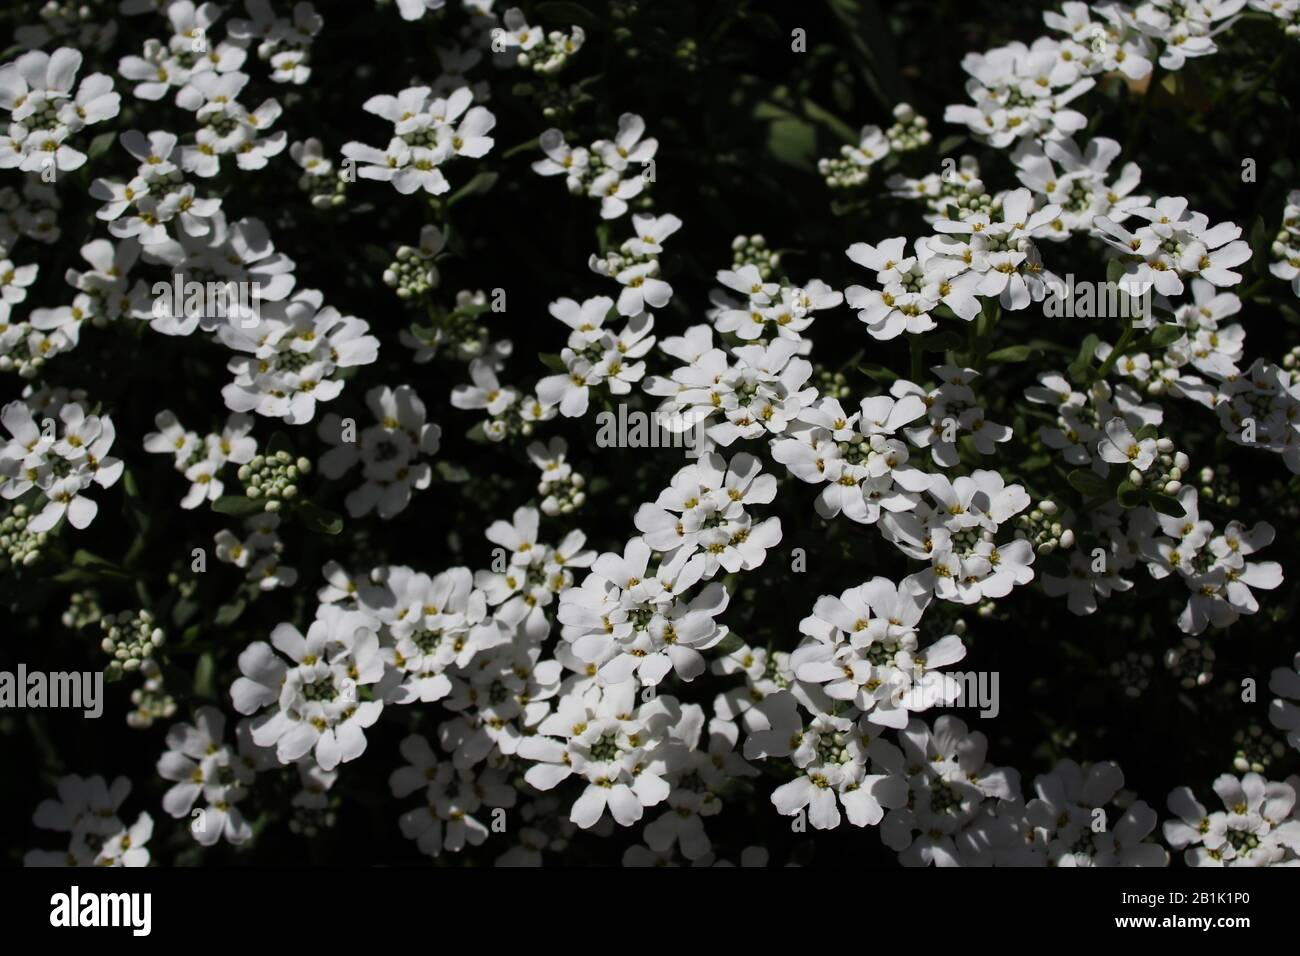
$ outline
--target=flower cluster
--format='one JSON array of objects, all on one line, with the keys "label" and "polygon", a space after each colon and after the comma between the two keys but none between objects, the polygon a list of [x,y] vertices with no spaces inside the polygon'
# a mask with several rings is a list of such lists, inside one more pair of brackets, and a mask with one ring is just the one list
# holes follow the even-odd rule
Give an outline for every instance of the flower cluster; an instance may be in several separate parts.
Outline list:
[{"label": "flower cluster", "polygon": [[[1176,112],[1241,128],[1231,97],[1278,103],[1286,53],[1259,59],[1250,30],[1230,30],[1247,0],[1065,2],[1030,27],[1044,34],[965,54],[944,138],[903,95],[935,115],[953,92],[937,76],[865,74],[872,97],[896,104],[889,127],[850,124],[809,97],[823,95],[797,65],[798,82],[772,84],[764,70],[720,87],[741,42],[731,16],[677,37],[682,0],[496,9],[493,0],[379,3],[382,40],[350,27],[360,13],[272,1],[123,0],[118,22],[98,23],[95,5],[47,4],[0,72],[0,372],[14,387],[0,409],[0,592],[17,622],[66,608],[50,653],[80,653],[112,682],[132,674],[127,724],[147,746],[167,830],[152,852],[181,862],[260,853],[271,828],[304,839],[351,827],[359,800],[387,819],[394,848],[473,866],[598,860],[603,845],[626,865],[807,862],[815,841],[786,834],[878,827],[878,846],[904,866],[1300,866],[1300,659],[1284,638],[1293,597],[1282,587],[1300,516],[1300,348],[1287,341],[1296,311],[1276,297],[1280,278],[1300,293],[1300,192],[1289,195],[1277,233],[1232,184],[1192,182],[1165,161],[1155,130]],[[148,865],[153,818],[126,826],[126,778],[65,776],[32,822],[70,837],[67,851],[31,850],[28,865]],[[1142,800],[1106,747],[1132,769],[1144,753],[1094,716],[1169,708],[1186,733],[1144,768]],[[656,183],[660,138],[608,93],[619,81],[692,103],[725,102],[730,115],[651,118],[681,181]],[[806,59],[827,64],[825,104],[862,108],[834,36]],[[391,63],[357,60],[341,97],[326,97],[339,49],[391,54]],[[114,80],[81,61],[105,62],[133,91],[120,126],[94,139],[82,131],[119,116]],[[1126,290],[1141,315],[1109,314],[1102,292],[1061,311],[1075,288]],[[394,204],[355,188],[357,179],[385,181],[407,199]],[[1253,58],[1231,82],[1198,59]],[[771,837],[764,848],[735,843],[744,820]],[[1206,133],[1207,169],[1237,158]],[[1291,1],[1249,4],[1295,26]],[[819,161],[819,134],[851,140]],[[873,48],[861,25],[842,19],[855,47]]]},{"label": "flower cluster", "polygon": [[622,216],[629,210],[629,201],[638,198],[656,178],[654,160],[658,150],[657,138],[644,138],[646,124],[639,115],[625,113],[619,117],[617,133],[613,140],[598,139],[586,147],[570,147],[559,129],[551,128],[542,133],[539,142],[545,158],[533,163],[533,171],[542,176],[564,175],[568,192],[600,200],[602,219],[614,219]]}]

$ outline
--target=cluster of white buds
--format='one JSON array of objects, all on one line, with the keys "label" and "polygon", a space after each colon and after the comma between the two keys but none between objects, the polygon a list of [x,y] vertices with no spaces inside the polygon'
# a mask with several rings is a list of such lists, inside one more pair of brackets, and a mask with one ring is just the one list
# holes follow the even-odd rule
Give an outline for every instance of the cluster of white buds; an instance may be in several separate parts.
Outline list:
[{"label": "cluster of white buds", "polygon": [[132,691],[130,698],[134,709],[127,714],[126,723],[133,729],[148,729],[157,720],[171,718],[177,709],[176,699],[166,692],[161,670],[154,660],[147,658],[140,667],[141,674],[144,679],[142,686]]},{"label": "cluster of white buds", "polygon": [[9,321],[8,306],[4,305],[0,310],[0,372],[13,373],[24,379],[35,379],[49,357],[67,349],[60,346],[58,339],[44,334],[26,321]]},{"label": "cluster of white buds", "polygon": [[887,180],[886,185],[896,198],[923,200],[930,211],[925,216],[927,223],[942,220],[962,221],[973,214],[981,213],[991,216],[999,204],[994,196],[989,194],[981,178],[978,160],[970,155],[962,155],[960,159],[944,158],[942,170],[930,173],[918,179],[895,175]]},{"label": "cluster of white buds", "polygon": [[994,196],[988,193],[981,180],[963,183],[959,179],[945,185],[946,200],[943,205],[945,213],[952,219],[963,221],[974,215],[986,215],[992,218],[998,206]]},{"label": "cluster of white buds", "polygon": [[494,343],[481,319],[490,309],[487,294],[482,290],[459,290],[456,295],[454,308],[448,312],[435,304],[433,308],[433,320],[428,326],[415,323],[400,332],[401,343],[415,352],[414,358],[415,364],[425,364],[440,354],[468,363],[491,353],[504,360],[512,350],[509,339]]},{"label": "cluster of white buds", "polygon": [[928,120],[920,115],[907,103],[900,103],[894,108],[893,113],[896,123],[886,130],[885,135],[889,142],[891,149],[898,152],[912,151],[923,147],[931,142],[932,136],[928,129]]},{"label": "cluster of white buds", "polygon": [[325,772],[314,766],[310,772],[300,770],[303,788],[293,799],[288,825],[290,832],[310,839],[335,826],[340,799],[328,793],[328,787],[337,776],[337,771]]},{"label": "cluster of white buds", "polygon": [[104,636],[101,642],[101,649],[112,658],[105,672],[112,678],[120,677],[122,673],[139,670],[165,640],[165,635],[162,629],[156,626],[153,616],[149,611],[143,609],[136,612],[124,611],[114,615],[108,615],[99,620]]},{"label": "cluster of white buds", "polygon": [[1224,462],[1212,467],[1206,466],[1199,472],[1198,493],[1201,501],[1211,501],[1230,510],[1236,509],[1240,504],[1240,485],[1232,475],[1230,466]]},{"label": "cluster of white buds", "polygon": [[336,169],[334,162],[325,155],[321,141],[315,137],[291,144],[290,153],[292,158],[302,171],[297,182],[298,187],[309,195],[309,201],[314,208],[323,210],[342,205],[345,200],[344,194],[348,184],[355,176],[354,169]]},{"label": "cluster of white buds", "polygon": [[768,249],[764,236],[758,234],[750,236],[739,235],[732,240],[733,260],[733,270],[739,270],[746,266],[751,265],[758,269],[761,278],[765,281],[771,281],[780,265],[780,253]]},{"label": "cluster of white buds", "polygon": [[1014,520],[1015,537],[1030,541],[1038,555],[1048,555],[1060,548],[1068,549],[1074,546],[1075,538],[1073,530],[1064,526],[1058,516],[1060,510],[1057,504],[1050,500],[1042,500],[1033,510],[1017,515]]},{"label": "cluster of white buds", "polygon": [[297,570],[281,563],[284,546],[277,531],[281,519],[279,515],[262,513],[245,518],[243,537],[236,535],[228,529],[223,529],[215,534],[216,555],[219,561],[245,570],[245,579],[264,591],[295,584],[297,580]]},{"label": "cluster of white buds", "polygon": [[815,368],[813,381],[820,395],[824,398],[830,398],[840,401],[844,401],[850,398],[852,391],[847,378],[842,372],[821,368]]},{"label": "cluster of white buds", "polygon": [[842,155],[838,157],[824,158],[818,160],[818,171],[825,181],[827,187],[834,190],[850,190],[864,185],[870,179],[870,167],[859,164],[852,159],[852,147],[846,145],[841,148]]},{"label": "cluster of white buds", "polygon": [[399,298],[407,300],[423,296],[439,286],[440,276],[434,260],[445,246],[445,237],[436,226],[426,225],[421,231],[419,243],[416,247],[404,245],[398,247],[395,260],[385,270],[382,276],[384,283],[395,290]]},{"label": "cluster of white buds", "polygon": [[838,157],[821,159],[818,163],[818,170],[825,180],[828,188],[843,190],[857,188],[868,181],[871,167],[885,159],[892,150],[892,142],[888,135],[875,125],[868,125],[861,128],[858,145],[842,145]]},{"label": "cluster of white buds", "polygon": [[40,48],[52,39],[67,40],[69,44],[84,50],[93,46],[100,50],[106,49],[116,37],[117,25],[112,15],[105,8],[109,5],[101,0],[48,0],[36,11],[42,23],[20,26],[14,32],[15,41],[28,49]]},{"label": "cluster of white buds", "polygon": [[620,273],[629,268],[643,264],[652,264],[652,268],[647,273],[647,277],[658,277],[658,255],[639,251],[633,248],[636,239],[629,239],[623,243],[618,251],[609,250],[602,256],[593,255],[589,257],[589,268],[594,272],[607,278],[616,279]]},{"label": "cluster of white buds", "polygon": [[571,473],[563,478],[555,478],[544,472],[537,491],[544,497],[540,507],[543,513],[549,516],[568,515],[580,508],[586,501],[585,484],[585,477],[577,473]]},{"label": "cluster of white buds", "polygon": [[257,455],[248,463],[239,467],[238,476],[245,486],[245,494],[250,498],[265,500],[264,511],[275,512],[281,508],[282,501],[289,501],[297,497],[300,491],[297,483],[301,477],[309,473],[312,467],[310,461],[302,456],[296,459],[286,451],[282,450],[269,455]]},{"label": "cluster of white buds", "polygon": [[6,570],[10,567],[30,567],[38,561],[48,536],[48,532],[32,532],[26,529],[31,517],[28,507],[20,503],[15,505],[10,513],[0,519],[0,571]]},{"label": "cluster of white buds", "polygon": [[1275,276],[1291,283],[1296,294],[1300,296],[1300,190],[1294,190],[1288,195],[1281,227],[1272,244],[1271,251],[1275,261],[1270,266],[1270,272]]},{"label": "cluster of white buds", "polygon": [[1111,675],[1123,690],[1127,697],[1137,699],[1149,688],[1151,671],[1154,665],[1154,660],[1151,654],[1128,651],[1122,659],[1112,661],[1109,669]]},{"label": "cluster of white buds", "polygon": [[531,443],[527,450],[528,457],[542,474],[537,489],[543,500],[540,506],[542,512],[550,517],[572,514],[584,504],[586,499],[586,481],[583,475],[577,473],[566,459],[567,445],[563,438],[555,437],[547,445],[539,441]]},{"label": "cluster of white buds", "polygon": [[385,284],[394,289],[398,297],[405,300],[421,296],[437,287],[438,271],[431,261],[421,256],[416,249],[408,246],[400,246],[397,251],[395,260],[385,270],[382,277]]},{"label": "cluster of white buds", "polygon": [[1174,673],[1183,688],[1189,690],[1198,687],[1205,687],[1213,678],[1213,667],[1216,656],[1212,648],[1205,642],[1195,637],[1185,635],[1180,644],[1166,651],[1163,661],[1166,668]]},{"label": "cluster of white buds", "polygon": [[70,598],[69,605],[61,615],[61,622],[68,629],[78,631],[98,624],[102,619],[104,615],[97,592],[90,590],[73,592]]},{"label": "cluster of white buds", "polygon": [[1233,760],[1233,766],[1240,773],[1251,772],[1265,775],[1274,761],[1285,756],[1287,751],[1285,744],[1270,732],[1265,730],[1257,723],[1252,722],[1248,728],[1236,731],[1233,739],[1236,749]]},{"label": "cluster of white buds", "polygon": [[582,28],[574,25],[569,33],[557,30],[553,30],[534,46],[520,52],[516,60],[519,66],[542,75],[553,75],[563,70],[570,60],[581,48],[585,41],[585,33]]},{"label": "cluster of white buds", "polygon": [[1140,487],[1145,486],[1157,492],[1172,496],[1176,496],[1183,486],[1183,479],[1190,467],[1190,461],[1187,455],[1180,451],[1175,451],[1173,440],[1161,437],[1156,444],[1157,452],[1154,462],[1146,474],[1135,468],[1130,471],[1129,482]]}]

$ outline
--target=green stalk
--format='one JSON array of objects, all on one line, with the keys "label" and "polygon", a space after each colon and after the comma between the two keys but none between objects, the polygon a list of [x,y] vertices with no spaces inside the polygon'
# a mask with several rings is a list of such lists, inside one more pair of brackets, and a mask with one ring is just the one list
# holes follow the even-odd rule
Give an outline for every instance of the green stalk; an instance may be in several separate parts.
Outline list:
[{"label": "green stalk", "polygon": [[1136,329],[1131,323],[1125,329],[1119,340],[1106,359],[1098,369],[1096,375],[1097,380],[1105,379],[1116,363],[1123,355],[1135,337]]}]

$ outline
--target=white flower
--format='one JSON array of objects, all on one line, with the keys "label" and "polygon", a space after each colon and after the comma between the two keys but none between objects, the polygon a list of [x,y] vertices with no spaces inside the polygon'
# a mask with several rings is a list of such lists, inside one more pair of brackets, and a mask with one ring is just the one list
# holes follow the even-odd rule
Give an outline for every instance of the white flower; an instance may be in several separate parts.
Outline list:
[{"label": "white flower", "polygon": [[916,633],[923,612],[932,597],[929,582],[921,575],[912,575],[897,585],[882,576],[835,596],[823,595],[799,626],[806,639],[790,656],[790,666],[798,680],[820,684],[832,700],[846,701],[865,713],[868,722],[897,729],[906,726],[909,713],[952,703],[961,691],[956,682],[937,670],[963,659],[966,650],[959,637],[951,634],[920,650]]},{"label": "white flower", "polygon": [[[979,296],[998,297],[1002,307],[1011,310],[1025,309],[1031,302],[1043,301],[1048,280],[1055,277],[1044,269],[1034,239],[1050,232],[1051,224],[1062,211],[1058,205],[1048,204],[1034,212],[1032,195],[1028,189],[1021,188],[1010,192],[1003,197],[1000,222],[985,213],[975,213],[959,220],[939,220],[934,227],[942,235],[931,239],[930,246],[938,256],[962,267],[951,279],[967,271],[977,273],[983,277],[973,291]],[[970,236],[966,239],[950,238],[956,236]]]},{"label": "white flower", "polygon": [[471,106],[475,95],[469,86],[460,86],[445,97],[431,97],[432,89],[426,86],[409,87],[396,96],[385,94],[371,97],[362,108],[392,122],[395,131],[385,151],[354,141],[343,145],[342,152],[348,162],[365,164],[355,170],[358,177],[390,182],[401,194],[410,194],[422,189],[435,196],[448,192],[451,187],[440,167],[455,156],[481,157],[491,149],[495,141],[486,135],[495,125],[495,116],[483,106]]},{"label": "white flower", "polygon": [[701,651],[719,643],[727,633],[714,619],[727,607],[728,595],[720,583],[707,584],[692,600],[686,596],[706,570],[704,561],[690,562],[685,552],[670,560],[661,561],[655,571],[650,571],[651,547],[639,536],[628,541],[622,555],[608,551],[597,558],[580,586],[562,591],[557,615],[563,626],[561,634],[579,660],[599,666],[599,679],[606,684],[621,684],[633,676],[647,687],[657,685],[673,670],[684,680],[692,680],[704,672],[705,664]]},{"label": "white flower", "polygon": [[[248,646],[239,657],[241,675],[230,690],[236,710],[246,715],[262,712],[252,723],[252,739],[258,746],[275,747],[279,761],[286,765],[312,752],[321,768],[328,771],[363,754],[366,744],[364,730],[377,720],[384,706],[381,700],[361,700],[360,688],[378,683],[386,669],[379,652],[376,620],[364,613],[323,604],[305,637],[291,624],[279,624],[272,633],[270,645],[260,640]],[[291,661],[291,667],[272,650],[272,645]]]},{"label": "white flower", "polygon": [[591,829],[608,810],[619,826],[630,826],[641,819],[645,809],[665,801],[671,789],[665,776],[685,762],[685,747],[669,733],[682,719],[681,707],[674,698],[664,695],[637,706],[635,682],[627,682],[579,697],[571,694],[560,699],[555,713],[541,723],[536,736],[526,738],[519,744],[518,755],[534,762],[525,775],[529,784],[546,792],[573,774],[587,785],[572,807],[569,819],[583,829]]},{"label": "white flower", "polygon": [[568,371],[541,379],[537,384],[537,397],[544,406],[557,406],[564,417],[581,417],[587,412],[591,387],[603,385],[614,395],[629,394],[632,385],[644,377],[645,363],[631,360],[642,358],[654,344],[655,338],[649,334],[653,327],[653,318],[646,312],[629,318],[623,330],[616,335],[610,330],[602,330],[596,338],[589,339],[595,329],[590,320],[608,310],[610,300],[604,296],[586,302],[580,312],[574,312],[572,300],[558,300],[551,313],[574,328],[569,345],[560,354]]},{"label": "white flower", "polygon": [[378,654],[388,666],[387,678],[376,694],[395,704],[428,703],[444,698],[453,689],[449,675],[455,667],[466,668],[478,653],[510,640],[510,632],[489,614],[485,593],[474,587],[472,575],[466,567],[451,568],[432,577],[403,566],[389,568],[382,583],[361,590],[360,605],[384,625],[384,640]]},{"label": "white flower", "polygon": [[127,777],[118,776],[111,785],[98,775],[85,778],[69,774],[58,781],[58,799],[43,800],[33,815],[33,823],[39,828],[69,834],[69,847],[63,852],[31,850],[24,857],[24,866],[51,867],[69,866],[76,867],[99,866],[144,867],[150,863],[150,854],[146,845],[152,834],[153,824],[149,813],[142,813],[133,825],[127,827],[117,814],[132,788]]},{"label": "white flower", "polygon": [[1270,704],[1269,717],[1275,727],[1287,732],[1287,739],[1291,746],[1300,751],[1300,653],[1293,659],[1291,668],[1283,667],[1276,668],[1272,673],[1269,685],[1270,691],[1278,695]]},{"label": "white flower", "polygon": [[1026,818],[1037,830],[1048,860],[1052,865],[1072,867],[1167,866],[1168,855],[1162,847],[1146,840],[1157,825],[1157,815],[1144,801],[1134,801],[1121,815],[1117,809],[1106,809],[1124,784],[1123,771],[1111,761],[1094,764],[1085,772],[1075,761],[1066,759],[1058,762],[1052,772],[1035,777],[1036,798],[1026,803]]},{"label": "white flower", "polygon": [[344,383],[336,376],[340,369],[373,363],[377,358],[378,340],[369,333],[369,326],[363,319],[341,315],[333,306],[323,306],[321,292],[305,289],[286,302],[266,305],[260,322],[251,328],[222,325],[217,332],[222,342],[233,350],[250,354],[231,358],[228,367],[235,379],[221,390],[230,409],[283,419],[292,424],[304,424],[314,418],[317,402],[328,401],[340,395]]},{"label": "white flower", "polygon": [[1165,838],[1174,849],[1185,849],[1184,858],[1187,865],[1196,867],[1293,865],[1300,860],[1300,820],[1289,819],[1296,802],[1296,793],[1292,783],[1300,778],[1293,777],[1287,782],[1271,782],[1254,773],[1248,773],[1239,779],[1230,774],[1223,774],[1214,781],[1213,788],[1226,809],[1209,814],[1186,786],[1171,791],[1168,800],[1169,809],[1180,819],[1166,821],[1163,828]]},{"label": "white flower", "polygon": [[[212,846],[224,837],[231,844],[242,844],[252,837],[252,829],[237,806],[248,794],[257,772],[275,764],[274,756],[253,744],[247,720],[237,726],[238,748],[233,748],[225,742],[225,716],[214,707],[200,707],[193,724],[181,723],[173,726],[167,733],[167,749],[156,764],[159,775],[174,783],[163,797],[163,809],[175,819],[190,819],[190,833],[202,846]],[[200,796],[205,802],[200,812],[191,812]]]},{"label": "white flower", "polygon": [[723,349],[708,347],[712,337],[707,325],[699,335],[705,351],[694,350],[696,338],[691,329],[686,337],[666,339],[662,346],[665,352],[689,363],[676,369],[670,378],[652,376],[645,384],[647,393],[665,398],[658,411],[666,415],[671,427],[683,430],[711,421],[720,411],[725,420],[709,425],[708,437],[724,447],[742,438],[758,438],[765,433],[780,434],[816,396],[816,388],[804,387],[812,374],[812,363],[798,356],[799,342],[782,337],[766,345],[751,345],[734,348],[735,364],[730,363]]},{"label": "white flower", "polygon": [[366,393],[366,403],[377,421],[357,434],[355,421],[346,432],[344,420],[333,412],[323,417],[318,428],[319,437],[335,446],[320,459],[321,472],[326,478],[337,479],[360,461],[364,483],[349,493],[345,501],[349,515],[356,518],[375,510],[381,519],[388,520],[406,509],[413,491],[427,489],[432,481],[432,468],[420,458],[437,454],[441,433],[440,426],[426,422],[425,406],[412,387],[403,384],[395,389],[380,385]]},{"label": "white flower", "polygon": [[[792,780],[774,790],[770,800],[782,815],[795,816],[807,809],[809,822],[817,829],[833,829],[841,823],[840,803],[853,826],[874,826],[882,820],[886,809],[901,806],[906,798],[906,786],[900,774],[902,759],[898,749],[846,717],[818,713],[805,725],[795,709],[795,698],[784,692],[765,700],[763,708],[771,723],[770,729],[757,731],[748,737],[743,748],[745,758],[789,757],[800,773]],[[884,773],[868,773],[869,767]]]},{"label": "white flower", "polygon": [[82,61],[81,51],[62,46],[51,54],[33,49],[0,68],[0,107],[9,112],[15,125],[9,129],[19,147],[14,153],[0,153],[0,168],[18,167],[26,171],[43,173],[47,170],[70,171],[80,168],[86,162],[86,155],[66,144],[66,137],[90,125],[115,117],[120,110],[120,96],[114,92],[112,78],[96,72],[83,78],[74,97],[72,92]]},{"label": "white flower", "polygon": [[653,504],[643,503],[636,513],[636,525],[650,547],[665,554],[666,563],[689,560],[689,564],[702,567],[705,579],[714,577],[720,568],[730,572],[752,569],[762,564],[766,551],[780,541],[780,519],[770,518],[755,524],[744,506],[770,503],[776,495],[775,476],[761,474],[761,463],[750,454],[738,454],[728,463],[720,454],[709,452],[698,461],[681,469]]},{"label": "white flower", "polygon": [[508,784],[505,773],[501,769],[487,768],[477,771],[455,767],[446,761],[440,761],[425,737],[415,734],[404,739],[400,745],[401,755],[410,763],[400,767],[389,776],[389,785],[395,797],[403,798],[422,789],[425,805],[402,815],[398,824],[404,836],[415,841],[421,852],[437,858],[444,850],[458,853],[466,846],[477,846],[486,841],[490,833],[488,825],[475,817],[485,809],[514,807],[517,797],[515,789]]},{"label": "white flower", "polygon": [[932,730],[923,720],[914,717],[899,734],[904,772],[907,782],[907,805],[890,811],[880,827],[883,842],[898,853],[903,866],[986,866],[993,862],[1003,828],[990,805],[996,800],[998,809],[1019,803],[1019,777],[1014,770],[996,767],[986,762],[987,741],[981,732],[969,732],[964,722],[947,714],[936,719]]},{"label": "white flower", "polygon": [[1116,417],[1107,422],[1104,430],[1105,434],[1098,444],[1098,453],[1102,460],[1110,463],[1130,466],[1140,472],[1146,472],[1154,462],[1157,450],[1157,442],[1155,438],[1137,439],[1123,418]]}]

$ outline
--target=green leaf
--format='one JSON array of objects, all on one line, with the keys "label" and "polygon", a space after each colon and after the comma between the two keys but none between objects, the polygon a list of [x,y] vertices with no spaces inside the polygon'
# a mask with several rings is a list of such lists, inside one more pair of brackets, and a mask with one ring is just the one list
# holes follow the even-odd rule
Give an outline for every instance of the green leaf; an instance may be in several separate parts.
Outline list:
[{"label": "green leaf", "polygon": [[1106,277],[1108,282],[1112,284],[1117,284],[1122,280],[1126,273],[1125,264],[1119,259],[1113,259],[1107,264]]},{"label": "green leaf", "polygon": [[227,627],[234,623],[242,614],[248,604],[242,597],[237,599],[218,608],[215,618],[215,622],[218,626]]},{"label": "green leaf", "polygon": [[794,116],[772,121],[769,128],[768,143],[768,151],[772,157],[778,161],[797,168],[812,170],[815,166],[816,156],[816,134],[814,128],[807,122]]},{"label": "green leaf", "polygon": [[171,619],[173,624],[179,628],[183,628],[199,609],[199,604],[194,601],[186,599],[182,599],[177,601],[171,612]]},{"label": "green leaf", "polygon": [[533,150],[539,147],[540,137],[535,137],[531,139],[505,150],[502,154],[502,159],[507,159],[519,153]]},{"label": "green leaf", "polygon": [[125,571],[116,564],[108,560],[83,549],[78,549],[73,556],[74,566],[96,575],[104,575],[116,577],[128,577]]},{"label": "green leaf", "polygon": [[1157,348],[1167,348],[1185,335],[1186,330],[1179,326],[1175,325],[1164,324],[1157,327],[1150,337],[1152,347]]},{"label": "green leaf", "polygon": [[892,382],[898,379],[898,375],[887,367],[880,365],[869,363],[864,363],[857,366],[859,371],[873,380],[883,382]]},{"label": "green leaf", "polygon": [[812,120],[824,126],[848,144],[855,145],[859,142],[860,132],[813,101],[805,97],[801,103],[804,113]]},{"label": "green leaf", "polygon": [[447,201],[447,206],[450,207],[465,198],[475,195],[484,194],[491,190],[499,178],[499,174],[493,171],[485,171],[479,173],[452,195]]},{"label": "green leaf", "polygon": [[370,264],[382,269],[391,265],[394,259],[394,255],[384,248],[376,244],[369,243],[362,246],[363,256]]},{"label": "green leaf", "polygon": [[942,156],[946,156],[958,150],[967,140],[966,135],[956,134],[947,136],[938,144],[938,153]]},{"label": "green leaf", "polygon": [[1186,511],[1178,499],[1172,496],[1156,492],[1151,492],[1148,497],[1152,507],[1161,514],[1172,517],[1181,518],[1186,516]]},{"label": "green leaf", "polygon": [[1135,434],[1135,438],[1140,441],[1158,437],[1158,429],[1156,425],[1149,423],[1142,426]]},{"label": "green leaf", "polygon": [[1076,361],[1088,364],[1090,365],[1094,357],[1096,348],[1100,342],[1099,337],[1095,334],[1089,334],[1082,342],[1078,353]]},{"label": "green leaf", "polygon": [[193,689],[196,696],[210,698],[214,696],[214,682],[215,662],[211,652],[204,652],[200,657],[195,666],[193,682]]},{"label": "green leaf", "polygon": [[263,512],[265,504],[264,500],[251,498],[245,495],[223,495],[215,500],[211,505],[214,512],[239,517],[245,517]]},{"label": "green leaf", "polygon": [[558,354],[550,353],[538,353],[538,358],[544,366],[554,372],[563,373],[568,370],[563,360]]},{"label": "green leaf", "polygon": [[847,199],[835,198],[831,200],[830,207],[832,214],[838,217],[841,217],[865,211],[869,204],[867,200],[862,198],[849,200]]},{"label": "green leaf", "polygon": [[744,641],[740,636],[734,633],[730,633],[714,647],[719,653],[724,655],[733,653],[744,646]]},{"label": "green leaf", "polygon": [[326,535],[337,535],[342,531],[343,525],[342,517],[329,510],[322,507],[309,500],[305,500],[297,503],[294,510],[304,526],[309,530]]},{"label": "green leaf", "polygon": [[1071,486],[1087,497],[1094,498],[1100,497],[1105,498],[1110,496],[1110,488],[1106,481],[1092,471],[1077,469],[1069,473],[1068,481]]},{"label": "green leaf", "polygon": [[90,160],[94,160],[105,154],[111,147],[115,140],[116,136],[115,132],[110,131],[97,135],[91,142],[87,150],[87,154]]},{"label": "green leaf", "polygon": [[1117,498],[1122,508],[1129,509],[1133,508],[1141,503],[1142,497],[1140,488],[1126,480],[1118,487]]},{"label": "green leaf", "polygon": [[988,362],[1015,363],[1023,362],[1039,358],[1042,354],[1041,350],[1027,345],[1017,345],[994,351],[987,356]]},{"label": "green leaf", "polygon": [[435,465],[435,469],[443,481],[450,483],[463,483],[469,481],[472,476],[468,470],[461,466],[453,464],[444,460],[439,460]]},{"label": "green leaf", "polygon": [[1259,276],[1269,274],[1269,268],[1272,243],[1265,223],[1262,216],[1257,216],[1250,232],[1249,241],[1252,251],[1252,267],[1255,274]]}]

